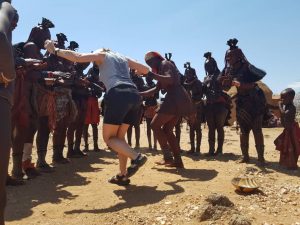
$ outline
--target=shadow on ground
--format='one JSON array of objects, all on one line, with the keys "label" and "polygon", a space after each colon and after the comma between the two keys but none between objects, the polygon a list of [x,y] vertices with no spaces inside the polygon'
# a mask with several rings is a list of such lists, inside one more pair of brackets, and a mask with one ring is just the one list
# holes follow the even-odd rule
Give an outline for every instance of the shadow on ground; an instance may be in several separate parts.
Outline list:
[{"label": "shadow on ground", "polygon": [[182,177],[182,178],[186,178],[190,180],[187,181],[208,181],[213,179],[217,176],[218,172],[216,170],[202,169],[174,169],[156,168],[152,168],[159,172],[175,174]]},{"label": "shadow on ground", "polygon": [[154,204],[159,202],[165,198],[170,195],[175,195],[184,192],[184,189],[176,183],[182,182],[184,180],[180,180],[172,182],[166,182],[164,183],[172,188],[168,190],[157,190],[157,186],[142,186],[130,185],[124,189],[120,190],[114,190],[114,194],[124,201],[108,208],[100,209],[93,209],[89,210],[79,209],[65,212],[65,214],[73,214],[90,213],[94,214],[116,212],[122,210],[126,208],[132,208],[136,207],[149,205]]},{"label": "shadow on ground", "polygon": [[73,186],[82,186],[90,183],[87,178],[80,175],[78,173],[102,171],[102,168],[94,168],[92,164],[107,164],[109,163],[98,157],[104,154],[112,154],[108,152],[97,153],[91,152],[88,157],[80,159],[73,159],[69,164],[61,165],[56,168],[54,173],[44,174],[32,180],[27,181],[25,185],[16,187],[7,187],[8,201],[6,211],[6,221],[17,221],[30,216],[33,214],[33,208],[44,203],[59,203],[63,200],[71,200],[76,198],[77,196],[63,189],[66,187]]}]

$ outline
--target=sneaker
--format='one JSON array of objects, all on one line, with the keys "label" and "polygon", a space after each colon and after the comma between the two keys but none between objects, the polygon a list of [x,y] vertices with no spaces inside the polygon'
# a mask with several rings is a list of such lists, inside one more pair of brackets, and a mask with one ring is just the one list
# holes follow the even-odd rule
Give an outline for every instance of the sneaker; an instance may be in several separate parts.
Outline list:
[{"label": "sneaker", "polygon": [[121,175],[116,175],[114,176],[108,180],[109,183],[116,184],[120,186],[126,186],[130,184],[130,179],[128,179],[128,177],[124,175],[120,176]]},{"label": "sneaker", "polygon": [[147,157],[141,154],[138,154],[138,157],[136,159],[131,161],[131,165],[127,168],[127,176],[130,177],[134,175],[138,170],[138,169],[146,163],[147,159]]}]

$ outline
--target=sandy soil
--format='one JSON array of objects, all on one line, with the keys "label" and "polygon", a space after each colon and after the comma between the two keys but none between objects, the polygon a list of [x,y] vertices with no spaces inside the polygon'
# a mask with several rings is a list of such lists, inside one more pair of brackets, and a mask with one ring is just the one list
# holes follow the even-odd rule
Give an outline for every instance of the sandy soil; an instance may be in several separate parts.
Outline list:
[{"label": "sandy soil", "polygon": [[[21,225],[40,224],[44,225],[77,224],[91,225],[96,224],[148,224],[152,225],[157,224],[228,224],[233,214],[241,214],[251,220],[252,224],[300,224],[300,171],[288,171],[278,166],[279,154],[274,149],[273,140],[278,136],[282,129],[264,129],[267,166],[263,169],[256,166],[257,161],[253,137],[251,136],[250,154],[252,158],[250,164],[242,164],[236,163],[240,156],[238,135],[235,129],[226,128],[224,152],[225,154],[216,158],[208,159],[203,156],[197,157],[188,157],[187,154],[182,154],[186,169],[179,170],[156,166],[154,162],[161,159],[160,151],[148,151],[145,130],[145,125],[141,125],[142,133],[141,148],[136,150],[148,155],[148,162],[131,180],[131,185],[125,188],[108,183],[107,179],[115,174],[118,166],[115,154],[109,151],[101,139],[99,142],[102,149],[101,153],[90,152],[88,157],[83,159],[73,159],[70,164],[57,167],[54,174],[44,174],[35,179],[27,181],[25,186],[17,187],[8,187],[8,204],[6,212],[6,220],[8,225]],[[234,204],[233,209],[228,210],[215,220],[200,221],[200,216],[206,203],[205,199],[213,192],[227,196]],[[260,184],[260,189],[253,194],[247,195],[236,192],[231,183],[232,177],[244,175],[255,177]],[[183,124],[181,146],[183,150],[189,150],[188,133],[185,123]],[[208,149],[207,138],[207,129],[203,129],[203,142],[201,148],[202,153],[206,153]],[[52,147],[50,144],[48,158],[49,163],[52,155]],[[248,224],[246,223],[231,223],[235,224]]]}]

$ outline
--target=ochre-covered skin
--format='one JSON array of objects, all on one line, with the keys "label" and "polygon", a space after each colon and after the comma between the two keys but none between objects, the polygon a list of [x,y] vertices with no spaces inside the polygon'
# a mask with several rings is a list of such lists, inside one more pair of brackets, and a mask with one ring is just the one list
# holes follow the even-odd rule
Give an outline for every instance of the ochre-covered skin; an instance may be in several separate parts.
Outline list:
[{"label": "ochre-covered skin", "polygon": [[222,73],[223,76],[228,77],[239,82],[237,98],[237,120],[240,126],[241,132],[240,136],[240,140],[241,150],[244,158],[243,158],[242,162],[249,162],[249,136],[251,129],[253,132],[258,158],[259,164],[262,165],[264,164],[264,139],[262,131],[262,127],[263,115],[265,111],[266,104],[266,100],[263,91],[253,82],[251,80],[253,76],[249,70],[249,63],[241,49],[234,45],[226,52],[225,59],[225,67]]},{"label": "ochre-covered skin", "polygon": [[[201,125],[203,117],[203,103],[202,99],[203,95],[203,86],[201,81],[197,78],[196,71],[193,67],[188,67],[185,71],[185,75],[184,73],[185,79],[184,86],[190,95],[192,99],[196,111],[195,114],[194,119],[194,123],[189,123],[190,129],[190,138],[191,148],[189,152],[190,154],[194,154],[195,152],[198,156],[200,153],[200,147],[201,143],[202,135]],[[196,148],[195,145],[195,133],[196,135]]]},{"label": "ochre-covered skin", "polygon": [[13,84],[11,83],[16,77],[14,61],[12,46],[11,45],[12,31],[15,27],[14,23],[17,23],[18,17],[16,11],[9,3],[4,1],[0,1],[1,6],[0,7],[0,65],[0,97],[5,98],[12,103],[12,98]]},{"label": "ochre-covered skin", "polygon": [[[85,120],[87,107],[88,92],[87,88],[80,84],[80,82],[75,82],[75,83],[72,87],[72,98],[75,103],[77,111],[77,115],[75,119],[69,124],[67,132],[68,147],[68,151],[67,156],[70,157],[81,157],[85,155],[85,154],[81,152],[80,148],[81,138],[82,137]],[[76,71],[73,76],[74,76],[75,80],[80,80],[83,76],[83,70],[89,66],[89,63],[79,64],[78,63],[74,65]]]},{"label": "ochre-covered skin", "polygon": [[205,112],[205,116],[209,131],[208,135],[209,149],[208,155],[212,157],[215,153],[215,146],[216,138],[215,136],[216,130],[218,135],[217,138],[218,147],[217,148],[216,154],[222,154],[223,150],[224,136],[224,127],[228,113],[229,112],[227,98],[226,94],[222,90],[222,88],[218,81],[219,74],[220,72],[217,65],[216,61],[210,56],[207,57],[204,65],[206,74],[203,84],[203,91],[206,97],[207,101]]},{"label": "ochre-covered skin", "polygon": [[[157,139],[161,146],[164,156],[164,160],[160,163],[175,167],[184,167],[181,159],[180,152],[179,144],[173,132],[173,129],[181,116],[189,116],[193,114],[194,110],[192,102],[190,97],[183,87],[180,82],[180,75],[178,70],[174,63],[170,61],[161,59],[163,58],[155,55],[153,58],[149,57],[146,57],[146,63],[152,67],[153,71],[157,71],[158,74],[152,73],[150,72],[148,75],[159,82],[156,87],[156,91],[161,89],[166,92],[166,96],[157,113],[154,117],[151,123],[151,126]],[[151,93],[151,90],[145,92],[141,95],[147,96],[147,94]],[[171,152],[173,152],[174,160],[171,153]]]},{"label": "ochre-covered skin", "polygon": [[204,66],[206,74],[207,75],[219,75],[220,71],[218,68],[217,63],[213,57],[209,57],[205,62]]},{"label": "ochre-covered skin", "polygon": [[[22,87],[24,95],[24,106],[21,113],[24,115],[22,120],[13,120],[13,128],[14,130],[12,138],[13,144],[13,165],[12,176],[17,179],[22,179],[23,175],[22,168],[22,164],[23,148],[25,143],[33,143],[34,136],[36,132],[38,124],[38,120],[39,114],[37,105],[41,105],[41,102],[37,102],[37,94],[36,92],[39,86],[38,82],[42,77],[41,70],[46,68],[34,70],[29,70],[25,71],[24,76],[24,81]],[[49,28],[43,28],[40,24],[32,29],[28,39],[23,48],[24,54],[24,59],[32,59],[43,60],[43,56],[40,51],[44,48],[43,44],[47,39],[51,38]],[[47,123],[44,123],[41,127],[47,129],[48,125],[47,121],[42,121]]]},{"label": "ochre-covered skin", "polygon": [[[152,96],[151,96],[144,98],[144,116],[146,120],[147,130],[147,136],[149,147],[151,150],[152,148],[152,137],[151,132],[152,134],[151,126],[151,122],[156,113],[157,107],[158,109],[158,104],[157,100],[159,99],[159,92],[157,92]],[[151,79],[148,77],[146,77],[146,84],[145,89],[148,90],[155,88],[155,84],[153,81],[153,79]],[[158,148],[157,147],[157,140],[154,134],[154,149]]]},{"label": "ochre-covered skin", "polygon": [[14,61],[12,48],[11,43],[11,36],[12,30],[16,27],[17,19],[17,14],[15,9],[11,6],[10,1],[0,1],[0,69],[0,125],[0,192],[0,225],[4,225],[4,210],[6,202],[6,195],[5,188],[8,170],[8,163],[11,145],[11,111],[13,83],[12,82],[16,77],[14,65]]},{"label": "ochre-covered skin", "polygon": [[280,151],[280,157],[279,164],[284,167],[291,170],[296,170],[298,167],[297,163],[300,153],[300,130],[299,125],[296,121],[296,108],[293,102],[295,94],[295,90],[288,88],[281,92],[281,100],[278,105],[281,113],[281,121],[284,128],[283,132],[275,139],[274,143],[278,151]]}]

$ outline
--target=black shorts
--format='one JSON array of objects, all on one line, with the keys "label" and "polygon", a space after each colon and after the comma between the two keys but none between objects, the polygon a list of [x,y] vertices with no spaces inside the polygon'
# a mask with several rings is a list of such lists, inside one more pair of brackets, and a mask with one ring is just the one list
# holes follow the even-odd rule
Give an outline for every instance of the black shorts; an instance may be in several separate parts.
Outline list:
[{"label": "black shorts", "polygon": [[141,104],[142,99],[138,91],[134,86],[128,85],[119,85],[109,90],[109,91],[105,97],[105,102],[104,123],[107,124],[118,125],[125,124],[134,125],[139,118],[139,111]]}]

